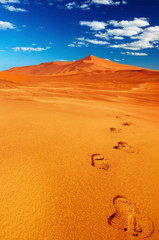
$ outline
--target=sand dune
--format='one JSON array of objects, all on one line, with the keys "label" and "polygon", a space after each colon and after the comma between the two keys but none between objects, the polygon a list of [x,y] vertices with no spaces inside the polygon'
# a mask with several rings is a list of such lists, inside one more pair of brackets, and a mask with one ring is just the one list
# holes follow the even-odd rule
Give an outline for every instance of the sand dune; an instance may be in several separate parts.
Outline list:
[{"label": "sand dune", "polygon": [[89,55],[89,56],[83,59],[72,62],[57,62],[43,63],[39,65],[22,67],[16,67],[9,70],[3,71],[6,73],[12,73],[20,75],[37,76],[59,75],[66,75],[91,72],[96,71],[124,70],[142,70],[142,68],[121,64],[104,59],[102,59],[92,55]]},{"label": "sand dune", "polygon": [[0,153],[1,157],[0,164],[0,239],[7,240],[89,240],[126,240],[143,239],[158,240],[159,232],[158,228],[159,222],[159,193],[158,189],[159,173],[159,153],[158,149],[159,141],[159,72],[119,64],[92,56],[88,56],[84,59],[69,63],[47,63],[32,67],[25,67],[15,68],[0,73],[0,98],[1,102],[0,111]]}]

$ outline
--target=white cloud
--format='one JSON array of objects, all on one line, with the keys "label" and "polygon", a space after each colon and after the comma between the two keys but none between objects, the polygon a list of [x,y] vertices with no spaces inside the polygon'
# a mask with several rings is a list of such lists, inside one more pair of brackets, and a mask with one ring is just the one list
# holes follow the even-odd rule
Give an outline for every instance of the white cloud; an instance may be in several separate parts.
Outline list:
[{"label": "white cloud", "polygon": [[120,36],[114,36],[113,39],[118,40],[123,40],[124,38]]},{"label": "white cloud", "polygon": [[102,33],[100,32],[96,34],[93,36],[100,38],[108,40],[109,38],[108,34],[106,33]]},{"label": "white cloud", "polygon": [[83,38],[76,38],[80,41],[86,42],[98,45],[105,45],[110,44],[106,41],[100,41],[96,39],[90,39],[82,37]]},{"label": "white cloud", "polygon": [[0,21],[0,30],[13,29],[17,28],[14,26],[15,25],[9,22]]},{"label": "white cloud", "polygon": [[125,5],[126,3],[127,5],[127,1],[125,0],[120,1],[122,0],[84,0],[86,1],[81,1],[81,3],[79,4],[80,1],[76,1],[68,2],[65,6],[66,8],[70,10],[76,8],[78,8],[84,10],[90,10],[92,5],[94,4],[99,5],[115,6],[117,6],[121,4]]},{"label": "white cloud", "polygon": [[68,60],[64,59],[55,59],[52,61],[61,62],[70,62],[70,60],[66,59]]},{"label": "white cloud", "polygon": [[78,38],[79,41],[73,41],[73,43],[69,44],[68,47],[88,47],[88,43],[84,42],[84,37],[82,38]]},{"label": "white cloud", "polygon": [[92,3],[100,4],[105,5],[116,5],[116,6],[120,4],[120,1],[108,0],[92,0]]},{"label": "white cloud", "polygon": [[66,8],[68,9],[72,9],[77,7],[77,6],[76,2],[70,2],[66,4]]},{"label": "white cloud", "polygon": [[97,45],[105,45],[110,44],[106,41],[100,41],[96,39],[91,39],[83,37],[77,38],[78,41],[75,41],[67,46],[72,47],[88,47],[89,45],[89,43]]},{"label": "white cloud", "polygon": [[69,47],[75,47],[75,44],[71,43],[71,44],[66,45]]},{"label": "white cloud", "polygon": [[158,46],[156,46],[159,42],[159,26],[155,26],[153,27],[149,27],[145,29],[144,30],[141,34],[133,38],[137,39],[139,40],[130,43],[115,45],[110,46],[110,47],[115,48],[120,48],[133,50],[137,51],[138,50],[150,48],[154,48]]},{"label": "white cloud", "polygon": [[13,6],[7,5],[2,6],[9,11],[14,12],[27,12],[27,10],[21,8],[17,8]]},{"label": "white cloud", "polygon": [[100,30],[105,29],[106,24],[107,25],[105,22],[95,21],[89,22],[91,21],[80,21],[80,25],[82,26],[86,26],[90,27],[91,30]]},{"label": "white cloud", "polygon": [[18,0],[0,0],[0,3],[4,4],[13,3],[20,3],[20,1]]},{"label": "white cloud", "polygon": [[90,8],[88,4],[85,3],[81,5],[78,7],[84,10],[90,10]]},{"label": "white cloud", "polygon": [[78,42],[77,43],[77,44],[82,45],[86,45],[86,43],[81,41],[80,41]]},{"label": "white cloud", "polygon": [[159,26],[155,26],[153,27],[149,27],[145,29],[144,29],[143,33],[138,36],[134,37],[136,39],[144,40],[146,42],[150,42],[159,41]]},{"label": "white cloud", "polygon": [[74,2],[70,2],[65,5],[67,9],[72,10],[70,9],[78,8],[84,10],[89,10],[90,8],[89,4],[84,2],[85,3],[80,4],[82,5],[77,4],[74,0]]},{"label": "white cloud", "polygon": [[148,54],[146,53],[132,52],[126,51],[128,52],[121,52],[121,54],[126,55],[139,56],[148,56]]},{"label": "white cloud", "polygon": [[114,27],[116,28],[112,29],[108,29],[107,31],[108,35],[122,36],[126,36],[131,37],[140,33],[144,31],[143,27],[149,26],[149,22],[148,22],[147,18],[134,18],[134,20],[129,20],[131,21],[126,20],[118,21],[114,20],[110,20],[108,23]]},{"label": "white cloud", "polygon": [[100,41],[96,39],[85,39],[85,41],[93,44],[100,45],[106,45],[109,43],[106,41]]},{"label": "white cloud", "polygon": [[[123,20],[121,21],[111,20],[107,22],[93,21],[80,21],[79,25],[89,27],[91,30],[98,31],[92,35],[94,35],[94,39],[88,38],[77,38],[80,42],[80,44],[75,43],[72,43],[76,46],[79,44],[81,47],[82,43],[81,42],[89,44],[90,43],[98,45],[105,45],[110,44],[109,47],[114,48],[121,48],[136,51],[144,49],[152,48],[156,48],[159,49],[159,26],[150,27],[150,26],[149,22],[147,18],[135,18],[132,20]],[[129,42],[125,42],[125,41],[119,44],[117,43],[111,45],[108,41],[109,39],[116,40],[124,40],[128,39],[123,37],[129,37]],[[127,55],[142,56],[147,56],[146,53],[133,53],[127,52]],[[113,25],[111,26],[106,28],[107,24]],[[101,31],[99,30],[105,30],[105,32]],[[136,39],[133,42],[132,39]],[[101,39],[102,41],[98,40]]]},{"label": "white cloud", "polygon": [[26,52],[33,52],[31,51],[38,52],[44,51],[51,48],[49,47],[44,48],[40,47],[35,48],[31,47],[13,47],[15,48],[11,48],[16,52],[17,52],[21,50],[21,51]]},{"label": "white cloud", "polygon": [[123,5],[127,4],[127,1],[123,0],[122,3]]},{"label": "white cloud", "polygon": [[123,28],[109,29],[107,31],[108,35],[124,36],[126,36],[130,37],[138,34],[144,31],[143,30],[143,29],[139,27],[137,27],[133,26],[135,27],[127,27]]},{"label": "white cloud", "polygon": [[152,48],[154,47],[151,43],[147,42],[140,41],[136,41],[134,42],[123,44],[118,44],[112,45],[109,47],[114,48],[121,48],[126,49],[135,50],[135,51],[148,48]]},{"label": "white cloud", "polygon": [[71,43],[73,44],[69,44],[68,47],[83,47],[79,44]]},{"label": "white cloud", "polygon": [[144,27],[149,26],[149,23],[147,18],[134,18],[134,20],[129,20],[131,21],[126,20],[118,21],[114,20],[110,20],[109,23],[109,24],[114,26],[115,27],[124,27],[122,28],[129,27]]}]

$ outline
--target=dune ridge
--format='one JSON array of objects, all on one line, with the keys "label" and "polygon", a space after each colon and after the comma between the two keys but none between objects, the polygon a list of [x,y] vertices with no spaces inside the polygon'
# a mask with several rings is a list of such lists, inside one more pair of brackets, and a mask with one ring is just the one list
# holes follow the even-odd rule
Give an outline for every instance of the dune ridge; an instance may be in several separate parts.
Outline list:
[{"label": "dune ridge", "polygon": [[108,71],[129,70],[143,70],[143,68],[126,65],[110,61],[111,60],[102,59],[92,55],[90,55],[82,59],[72,62],[57,62],[43,63],[38,65],[22,67],[16,67],[9,70],[3,71],[5,73],[12,73],[20,75],[35,76],[41,76],[62,75],[68,75],[98,71]]},{"label": "dune ridge", "polygon": [[55,97],[62,97],[79,99],[96,100],[111,102],[124,102],[128,101],[136,105],[140,100],[140,104],[154,105],[154,101],[158,105],[158,95],[159,89],[158,85],[159,77],[159,71],[155,71],[127,65],[121,64],[90,55],[85,58],[74,62],[57,62],[45,63],[35,66],[20,67],[0,72],[0,88],[1,96],[20,98],[24,97],[30,100],[37,100]]}]

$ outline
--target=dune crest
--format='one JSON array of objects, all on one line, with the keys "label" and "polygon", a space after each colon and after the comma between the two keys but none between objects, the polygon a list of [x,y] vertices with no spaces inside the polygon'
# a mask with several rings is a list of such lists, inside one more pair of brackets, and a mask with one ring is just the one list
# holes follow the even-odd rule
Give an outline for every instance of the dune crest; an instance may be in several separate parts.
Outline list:
[{"label": "dune crest", "polygon": [[98,71],[110,71],[131,70],[144,70],[143,68],[126,65],[118,63],[105,59],[104,59],[91,55],[88,56],[82,59],[72,62],[58,62],[56,61],[48,63],[42,63],[38,65],[29,66],[21,67],[15,67],[11,69],[2,72],[7,73],[11,73],[20,75],[35,76],[42,76],[63,75],[68,75],[91,72]]}]

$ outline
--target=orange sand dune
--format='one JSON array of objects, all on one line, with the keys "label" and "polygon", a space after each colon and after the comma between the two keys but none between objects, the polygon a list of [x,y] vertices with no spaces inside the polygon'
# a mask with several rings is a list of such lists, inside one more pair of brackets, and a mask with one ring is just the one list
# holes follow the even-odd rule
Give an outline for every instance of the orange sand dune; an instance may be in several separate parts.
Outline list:
[{"label": "orange sand dune", "polygon": [[9,70],[3,71],[7,73],[12,73],[21,75],[36,76],[55,75],[59,74],[60,75],[66,75],[89,72],[103,70],[103,71],[114,70],[140,70],[143,68],[121,64],[104,59],[99,58],[92,55],[89,55],[89,56],[83,59],[72,62],[57,62],[43,63],[39,65],[23,67],[16,67]]},{"label": "orange sand dune", "polygon": [[[41,70],[37,65],[37,72],[33,74],[33,67],[17,68],[0,73],[0,157],[0,239],[7,240],[122,240],[139,240],[143,239],[158,240],[159,232],[159,192],[158,188],[159,176],[159,137],[159,72],[122,65],[90,56],[82,60],[72,63],[56,63],[49,66],[44,64]],[[52,65],[58,70],[52,77]],[[59,70],[54,66],[58,64]]]}]

